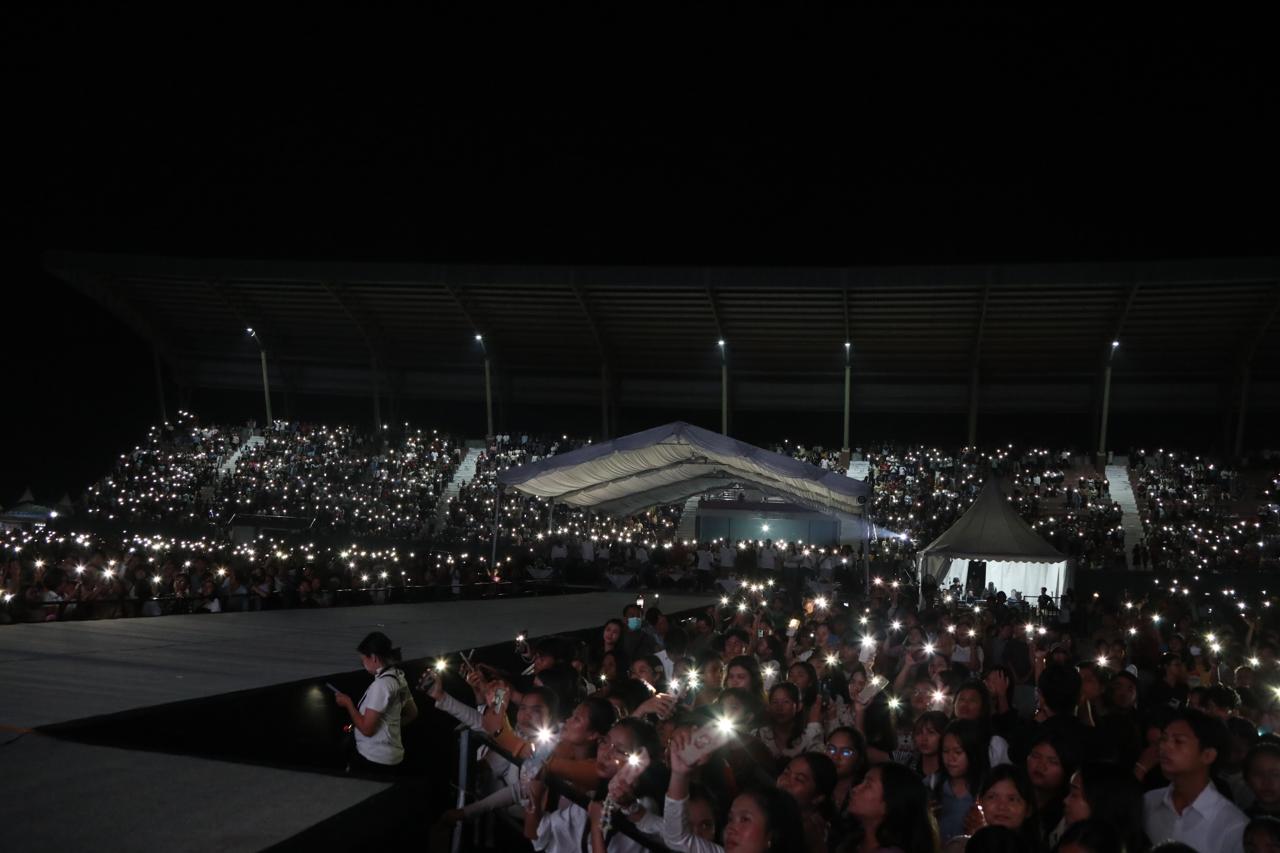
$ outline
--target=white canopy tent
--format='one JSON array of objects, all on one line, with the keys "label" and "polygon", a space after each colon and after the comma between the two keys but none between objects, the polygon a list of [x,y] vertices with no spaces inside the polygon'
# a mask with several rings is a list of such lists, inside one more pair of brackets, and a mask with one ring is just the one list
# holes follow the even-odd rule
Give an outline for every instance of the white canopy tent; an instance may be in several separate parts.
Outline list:
[{"label": "white canopy tent", "polygon": [[851,522],[863,529],[862,514],[872,489],[865,483],[683,422],[675,422],[506,470],[499,475],[499,485],[514,488],[523,493],[620,517],[660,504],[675,503],[709,490],[739,484],[759,489],[769,495],[779,496],[812,510],[840,516],[843,526]]},{"label": "white canopy tent", "polygon": [[956,577],[965,585],[970,561],[980,561],[986,564],[984,581],[1007,593],[1017,590],[1034,598],[1044,586],[1050,595],[1059,596],[1067,582],[1068,559],[1029,527],[1011,506],[994,478],[989,477],[972,506],[950,527],[918,554],[920,578],[931,577],[944,586]]}]

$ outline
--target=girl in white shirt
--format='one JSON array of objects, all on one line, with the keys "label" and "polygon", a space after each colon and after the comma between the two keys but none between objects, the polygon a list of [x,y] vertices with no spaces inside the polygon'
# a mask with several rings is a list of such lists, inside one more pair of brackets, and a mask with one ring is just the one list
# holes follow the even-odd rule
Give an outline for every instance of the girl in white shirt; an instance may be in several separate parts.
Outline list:
[{"label": "girl in white shirt", "polygon": [[803,752],[823,750],[823,730],[821,722],[822,705],[820,701],[815,702],[809,715],[803,715],[799,689],[788,681],[773,686],[769,693],[768,724],[757,729],[755,734],[774,757],[778,759],[795,757]]},{"label": "girl in white shirt", "polygon": [[349,713],[355,737],[355,752],[350,761],[349,770],[361,766],[367,769],[395,767],[403,761],[404,751],[401,739],[401,726],[414,720],[419,713],[403,673],[398,667],[401,650],[392,647],[390,639],[383,633],[375,631],[366,636],[357,647],[364,669],[375,677],[358,704],[341,691],[335,694],[335,702]]},{"label": "girl in white shirt", "polygon": [[[640,853],[646,848],[616,830],[623,816],[644,833],[658,838],[662,830],[662,820],[653,797],[647,796],[646,784],[653,774],[652,763],[635,788],[618,801],[618,811],[614,818],[615,827],[606,834],[586,809],[562,795],[555,809],[547,813],[546,784],[540,779],[527,783],[531,804],[525,815],[525,834],[532,842],[535,850],[551,853],[581,853],[584,849],[602,853],[606,850],[616,853]],[[660,762],[661,754],[658,737],[652,726],[636,718],[625,718],[617,723],[598,744],[596,760],[598,787],[596,800],[603,801],[610,781],[632,754],[646,749],[652,762]],[[601,841],[605,850],[594,851]]]}]

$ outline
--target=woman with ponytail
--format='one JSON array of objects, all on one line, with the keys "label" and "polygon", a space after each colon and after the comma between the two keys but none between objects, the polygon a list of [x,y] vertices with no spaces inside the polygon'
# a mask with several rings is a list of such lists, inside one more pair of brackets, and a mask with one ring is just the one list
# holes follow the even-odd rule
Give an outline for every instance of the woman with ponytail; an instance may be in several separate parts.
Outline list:
[{"label": "woman with ponytail", "polygon": [[405,756],[400,732],[402,725],[412,722],[417,716],[418,711],[403,671],[399,668],[400,651],[385,634],[375,631],[366,636],[357,647],[364,670],[375,678],[358,703],[342,692],[335,693],[335,702],[349,714],[354,738],[354,747],[350,754],[347,768],[348,772],[371,771],[382,774],[401,765]]}]

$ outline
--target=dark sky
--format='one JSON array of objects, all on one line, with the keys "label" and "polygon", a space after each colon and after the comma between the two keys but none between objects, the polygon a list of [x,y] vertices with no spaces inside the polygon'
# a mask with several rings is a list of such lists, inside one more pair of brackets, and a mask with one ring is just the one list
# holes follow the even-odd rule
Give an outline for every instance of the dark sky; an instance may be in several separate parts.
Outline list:
[{"label": "dark sky", "polygon": [[104,21],[41,19],[15,30],[20,48],[14,111],[25,145],[5,207],[9,292],[14,294],[7,331],[11,446],[23,448],[0,480],[0,506],[27,482],[46,492],[78,489],[153,419],[150,353],[127,330],[41,271],[39,256],[51,248],[191,255],[475,261],[780,264],[868,264],[1080,260],[1275,254],[1277,181],[1273,52],[1245,40],[1245,31],[1157,33],[1147,26],[1092,30],[1064,20],[1017,27],[994,17],[987,20],[923,19],[888,31],[831,20],[838,38],[791,53],[761,35],[680,33],[680,52],[643,32],[639,49],[575,37],[455,40],[449,27],[428,25],[404,35],[388,22],[352,29],[347,42],[315,39],[304,25],[286,39],[245,26],[250,44],[203,30],[205,21],[188,21],[152,40],[144,27],[126,42]]}]

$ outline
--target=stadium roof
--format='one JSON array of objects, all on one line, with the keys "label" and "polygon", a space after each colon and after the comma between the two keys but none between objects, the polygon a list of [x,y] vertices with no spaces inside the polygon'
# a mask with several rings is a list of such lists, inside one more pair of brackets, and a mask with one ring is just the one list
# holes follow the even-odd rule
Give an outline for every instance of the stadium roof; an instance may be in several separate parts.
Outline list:
[{"label": "stadium roof", "polygon": [[46,256],[46,269],[100,303],[160,349],[165,358],[191,367],[256,361],[258,349],[244,329],[256,328],[273,361],[303,369],[322,366],[438,371],[473,370],[479,361],[478,333],[500,369],[517,373],[598,375],[603,362],[615,376],[665,377],[718,370],[717,340],[724,340],[733,375],[805,376],[842,371],[846,340],[859,377],[900,379],[965,373],[976,360],[985,373],[1031,378],[1094,374],[1111,339],[1123,341],[1116,373],[1164,377],[1223,374],[1251,356],[1255,374],[1280,371],[1280,263],[1276,258],[1124,263],[935,267],[809,268],[506,266],[223,260],[57,253]]}]

